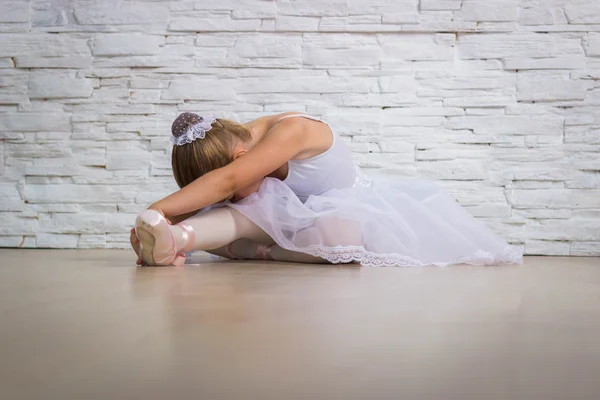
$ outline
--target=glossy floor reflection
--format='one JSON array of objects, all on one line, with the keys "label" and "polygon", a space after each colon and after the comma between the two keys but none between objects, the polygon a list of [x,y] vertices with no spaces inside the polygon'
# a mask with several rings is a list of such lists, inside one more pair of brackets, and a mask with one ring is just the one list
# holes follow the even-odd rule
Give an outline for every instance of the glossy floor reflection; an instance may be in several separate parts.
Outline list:
[{"label": "glossy floor reflection", "polygon": [[0,399],[461,399],[599,399],[600,387],[600,258],[528,258],[524,266],[425,268],[363,268],[356,266],[326,266],[217,262],[201,259],[202,264],[183,268],[135,268],[131,253],[117,250],[70,251],[30,250],[0,250]]}]

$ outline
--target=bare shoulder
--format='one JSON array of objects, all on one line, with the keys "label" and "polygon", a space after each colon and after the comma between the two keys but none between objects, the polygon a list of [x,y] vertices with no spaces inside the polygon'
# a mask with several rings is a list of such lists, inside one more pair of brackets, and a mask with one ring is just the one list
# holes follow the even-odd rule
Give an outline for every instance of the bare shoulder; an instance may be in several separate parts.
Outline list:
[{"label": "bare shoulder", "polygon": [[293,147],[299,147],[294,159],[306,159],[321,154],[329,149],[333,144],[334,139],[333,133],[327,124],[307,118],[285,118],[285,116],[306,114],[303,112],[287,112],[283,113],[265,116],[249,122],[243,125],[251,132],[252,137],[260,141],[267,137],[276,137]]},{"label": "bare shoulder", "polygon": [[310,141],[311,131],[311,124],[314,121],[304,118],[284,118],[287,116],[302,114],[298,112],[287,112],[278,114],[265,116],[252,121],[244,125],[250,132],[252,137],[258,140],[261,140],[271,133],[281,137],[285,137],[289,139],[293,139],[297,136],[301,136],[303,140]]},{"label": "bare shoulder", "polygon": [[[305,114],[302,112],[286,112],[282,113],[264,116],[248,122],[243,124],[246,128],[266,132],[272,128],[283,118],[287,116],[292,115]],[[297,122],[298,119],[292,119],[286,118],[285,120],[293,121]]]},{"label": "bare shoulder", "polygon": [[301,112],[289,112],[272,116],[272,124],[267,131],[273,130],[273,134],[285,134],[290,138],[298,141],[302,143],[302,150],[296,155],[295,159],[306,159],[320,154],[329,149],[333,144],[333,133],[327,124],[320,121],[309,118],[283,118],[290,115],[306,114]]}]

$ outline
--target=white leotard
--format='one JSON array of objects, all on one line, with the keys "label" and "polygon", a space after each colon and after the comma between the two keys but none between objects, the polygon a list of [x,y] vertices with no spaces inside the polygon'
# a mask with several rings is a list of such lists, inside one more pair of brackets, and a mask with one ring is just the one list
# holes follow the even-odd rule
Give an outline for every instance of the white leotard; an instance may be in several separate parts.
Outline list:
[{"label": "white leotard", "polygon": [[[333,132],[333,144],[326,152],[305,160],[288,161],[289,171],[285,181],[272,178],[265,179],[257,192],[240,201],[230,205],[257,225],[282,248],[323,258],[333,263],[359,262],[365,265],[380,266],[412,266],[435,265],[442,266],[459,263],[467,263],[479,265],[522,262],[522,250],[513,248],[475,219],[438,185],[423,180],[398,180],[380,177],[370,179],[361,174],[352,161],[351,153],[342,140]],[[283,118],[300,117],[325,122],[304,114],[291,114]]]},{"label": "white leotard", "polygon": [[306,199],[308,196],[321,194],[331,189],[341,189],[353,186],[357,178],[356,169],[350,151],[342,139],[337,136],[329,124],[318,118],[304,114],[293,114],[282,117],[280,120],[293,117],[301,117],[306,118],[324,123],[330,128],[333,136],[333,142],[330,148],[324,152],[320,154],[310,158],[302,160],[292,160],[288,161],[288,175],[284,181],[300,199]]}]

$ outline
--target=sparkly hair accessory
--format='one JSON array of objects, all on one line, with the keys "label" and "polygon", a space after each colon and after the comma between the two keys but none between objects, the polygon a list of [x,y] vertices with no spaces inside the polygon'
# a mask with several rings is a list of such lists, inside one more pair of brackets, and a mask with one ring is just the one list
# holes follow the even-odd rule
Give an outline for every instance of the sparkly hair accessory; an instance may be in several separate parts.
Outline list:
[{"label": "sparkly hair accessory", "polygon": [[172,129],[171,143],[174,145],[181,146],[192,142],[198,139],[204,139],[207,131],[209,131],[212,127],[212,123],[216,122],[216,118],[212,116],[203,117],[193,113],[185,113],[181,115],[173,122]]}]

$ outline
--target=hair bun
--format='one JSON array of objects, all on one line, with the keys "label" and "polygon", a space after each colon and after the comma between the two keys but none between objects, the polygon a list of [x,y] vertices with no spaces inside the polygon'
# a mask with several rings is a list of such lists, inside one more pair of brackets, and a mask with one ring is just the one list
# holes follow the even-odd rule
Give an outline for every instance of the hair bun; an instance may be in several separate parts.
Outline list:
[{"label": "hair bun", "polygon": [[174,120],[171,130],[174,137],[178,137],[182,135],[187,131],[189,127],[203,120],[202,117],[195,113],[186,112],[181,114]]}]

